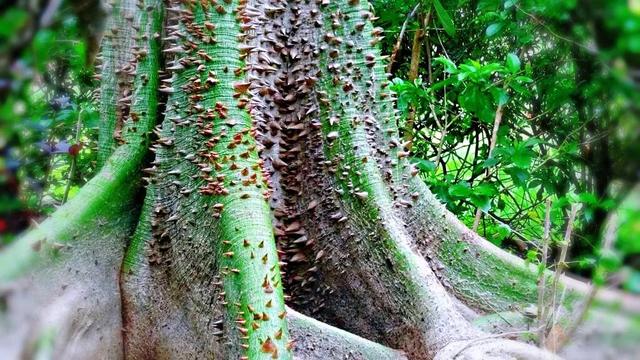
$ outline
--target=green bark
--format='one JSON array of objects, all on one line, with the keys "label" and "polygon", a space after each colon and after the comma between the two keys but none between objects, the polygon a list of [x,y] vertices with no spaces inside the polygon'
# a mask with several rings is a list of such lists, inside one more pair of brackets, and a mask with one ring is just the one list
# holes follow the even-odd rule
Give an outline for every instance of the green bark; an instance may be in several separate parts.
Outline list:
[{"label": "green bark", "polygon": [[[416,337],[410,341],[399,339],[395,335],[379,334],[383,340],[396,346],[404,346],[409,355],[418,358],[435,355],[450,339],[453,330],[459,338],[471,338],[476,335],[471,326],[456,312],[452,303],[425,262],[411,248],[411,238],[402,222],[394,197],[408,196],[393,186],[401,187],[401,182],[393,183],[393,176],[384,176],[397,166],[396,172],[407,172],[397,140],[397,131],[386,133],[384,137],[377,128],[384,127],[394,130],[394,119],[389,90],[385,88],[388,83],[376,44],[377,34],[367,17],[369,4],[365,1],[352,2],[346,1],[332,1],[327,5],[324,30],[327,34],[324,39],[329,47],[320,54],[320,67],[323,73],[317,86],[321,94],[321,115],[326,155],[336,166],[335,172],[341,200],[350,222],[361,232],[369,235],[360,245],[360,252],[367,253],[367,259],[373,264],[389,261],[392,269],[378,268],[374,273],[389,273],[381,278],[393,282],[386,286],[394,289],[395,304],[404,308],[404,321]],[[387,326],[394,324],[392,319]]]},{"label": "green bark", "polygon": [[144,152],[139,150],[136,159],[133,147],[125,146],[116,151],[97,176],[85,185],[74,198],[58,210],[48,219],[18,239],[0,253],[0,283],[10,282],[27,272],[36,270],[51,259],[58,259],[59,249],[68,246],[74,246],[80,240],[86,241],[93,236],[113,237],[114,241],[118,239],[124,243],[126,235],[131,229],[131,215],[135,216],[134,196],[138,183],[134,180],[138,172],[138,166]]},{"label": "green bark", "polygon": [[[213,5],[173,3],[169,18],[178,22],[168,36],[176,41],[164,50],[169,56],[172,77],[160,90],[170,94],[167,103],[166,116],[156,148],[157,175],[153,177],[155,191],[153,233],[158,246],[151,244],[150,252],[164,264],[171,263],[172,285],[183,289],[180,295],[188,303],[200,306],[213,302],[215,307],[223,306],[224,337],[232,343],[228,356],[235,353],[253,359],[290,358],[282,286],[269,208],[266,201],[267,188],[253,135],[252,122],[246,109],[248,87],[239,37],[243,34],[238,19],[244,9],[236,0]],[[194,323],[201,333],[214,331],[200,314],[191,314]],[[205,274],[197,287],[189,275],[193,270]],[[220,279],[221,286],[207,286],[213,279]]]},{"label": "green bark", "polygon": [[101,45],[99,58],[102,62],[100,69],[100,98],[99,102],[100,112],[100,122],[98,145],[98,169],[103,166],[116,147],[116,128],[122,125],[122,120],[121,114],[123,109],[127,104],[120,101],[130,78],[131,69],[126,66],[131,54],[134,32],[131,22],[125,19],[132,18],[135,13],[135,0],[114,0],[111,13],[107,21]]}]

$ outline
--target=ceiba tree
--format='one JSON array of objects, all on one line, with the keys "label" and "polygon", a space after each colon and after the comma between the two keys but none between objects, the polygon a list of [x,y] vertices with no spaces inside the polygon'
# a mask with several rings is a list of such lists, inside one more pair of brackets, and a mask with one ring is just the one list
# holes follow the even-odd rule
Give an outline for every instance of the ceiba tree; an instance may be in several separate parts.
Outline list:
[{"label": "ceiba tree", "polygon": [[[473,323],[482,314],[513,310],[537,302],[537,271],[468,230],[434,198],[408,160],[407,144],[400,140],[385,62],[376,46],[383,29],[373,27],[371,6],[363,0],[114,0],[101,47],[99,100],[101,115],[99,146],[100,172],[70,201],[0,254],[0,278],[3,304],[0,343],[1,358],[28,358],[49,354],[56,358],[192,359],[196,358],[263,359],[354,359],[555,358],[552,354],[531,345],[489,334]],[[570,308],[584,294],[584,286],[565,279],[563,305]]]}]

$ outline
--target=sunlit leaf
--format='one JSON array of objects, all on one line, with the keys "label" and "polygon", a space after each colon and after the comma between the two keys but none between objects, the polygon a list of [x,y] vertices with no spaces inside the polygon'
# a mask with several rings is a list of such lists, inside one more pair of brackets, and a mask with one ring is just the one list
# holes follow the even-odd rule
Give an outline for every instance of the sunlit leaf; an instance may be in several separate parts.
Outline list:
[{"label": "sunlit leaf", "polygon": [[450,195],[463,198],[469,196],[472,192],[470,188],[468,183],[464,182],[460,183],[455,184],[449,188],[448,192]]},{"label": "sunlit leaf", "polygon": [[411,162],[415,164],[417,168],[423,171],[427,172],[435,170],[436,166],[437,165],[433,162],[429,160],[413,157],[412,159],[411,157]]},{"label": "sunlit leaf", "polygon": [[521,63],[517,55],[512,53],[507,54],[506,62],[506,66],[508,70],[512,73],[516,73],[520,70],[521,64]]},{"label": "sunlit leaf", "polygon": [[16,34],[25,25],[29,18],[29,14],[25,11],[21,9],[13,7],[9,7],[0,17],[0,37],[4,37],[7,38]]},{"label": "sunlit leaf", "polygon": [[454,37],[456,33],[455,26],[451,18],[447,12],[444,8],[439,0],[433,0],[433,3],[438,19],[449,36]]},{"label": "sunlit leaf", "polygon": [[503,23],[495,23],[491,24],[487,27],[485,32],[487,37],[492,37],[496,35],[503,27],[504,26]]},{"label": "sunlit leaf", "polygon": [[434,63],[438,64],[438,63],[443,65],[446,72],[453,74],[457,72],[457,68],[456,64],[449,59],[441,56],[434,59]]}]

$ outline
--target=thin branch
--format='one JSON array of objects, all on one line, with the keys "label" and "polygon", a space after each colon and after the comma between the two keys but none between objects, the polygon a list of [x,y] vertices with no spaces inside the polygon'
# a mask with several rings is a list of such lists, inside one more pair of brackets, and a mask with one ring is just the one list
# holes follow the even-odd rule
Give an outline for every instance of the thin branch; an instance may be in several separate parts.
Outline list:
[{"label": "thin branch", "polygon": [[[69,171],[67,175],[67,182],[62,201],[62,204],[66,204],[70,190],[73,177],[74,177],[77,166],[77,159],[78,153],[74,154],[70,154],[72,157],[71,163]],[[75,141],[75,146],[78,146],[79,141],[82,127],[82,109],[78,115],[78,119],[76,124]]]},{"label": "thin branch", "polygon": [[590,48],[574,40],[559,34],[549,27],[545,22],[540,19],[535,15],[528,12],[521,7],[517,4],[515,4],[516,8],[521,12],[532,19],[536,23],[544,28],[553,36],[568,43],[572,44],[581,48],[590,54],[594,55],[598,55],[598,50]]},{"label": "thin branch", "polygon": [[531,330],[520,330],[495,334],[488,335],[483,337],[481,337],[468,341],[468,343],[452,356],[452,359],[456,359],[462,353],[476,344],[483,341],[499,338],[509,337],[515,335],[521,335],[528,334],[532,333],[535,329]]},{"label": "thin branch", "polygon": [[[408,75],[408,80],[413,82],[414,80],[418,78],[419,72],[419,67],[421,60],[421,41],[424,33],[427,28],[431,18],[431,9],[429,9],[426,14],[420,17],[421,22],[418,29],[414,35],[413,39],[411,56],[410,67]],[[406,120],[404,138],[408,143],[407,148],[410,152],[412,150],[412,146],[414,134],[414,123],[416,116],[416,106],[412,105]]]},{"label": "thin branch", "polygon": [[[424,41],[425,45],[425,50],[427,63],[428,79],[428,84],[431,86],[433,83],[432,61],[432,53],[430,37],[429,32],[429,27],[425,27],[424,31],[425,39]],[[444,88],[445,96],[445,100],[443,105],[446,107],[446,85]]]},{"label": "thin branch", "polygon": [[549,198],[546,203],[546,207],[544,224],[543,245],[541,263],[542,272],[539,276],[538,293],[538,301],[537,316],[539,324],[538,341],[539,346],[543,346],[545,337],[544,318],[546,317],[545,300],[545,296],[546,278],[545,273],[547,265],[549,240],[550,236],[550,227],[551,223],[550,219],[551,205],[551,201]]},{"label": "thin branch", "polygon": [[[577,315],[566,330],[564,336],[557,345],[557,350],[561,349],[573,336],[577,329],[584,321],[588,311],[600,288],[592,283],[587,297],[581,307]],[[615,213],[610,217],[606,230],[602,247],[602,251],[606,252],[610,250],[617,234],[618,226],[618,219]]]},{"label": "thin branch", "polygon": [[[492,152],[496,146],[498,132],[502,118],[503,112],[503,104],[499,104],[496,110],[492,132],[492,133],[488,155],[488,159],[492,156]],[[473,225],[473,231],[476,232],[480,220],[482,215],[482,210],[479,208],[477,208]],[[485,176],[489,177],[489,168],[486,168]]]},{"label": "thin branch", "polygon": [[403,24],[397,40],[390,57],[389,63],[387,66],[387,72],[390,73],[392,69],[403,39],[407,26],[409,22],[414,16],[421,4],[420,1],[408,15]]},{"label": "thin branch", "polygon": [[436,31],[436,34],[438,38],[439,43],[444,54],[447,59],[450,59],[450,57],[447,52],[440,35],[440,32],[438,31]]},{"label": "thin branch", "polygon": [[553,280],[552,291],[551,321],[548,325],[547,329],[552,328],[555,322],[558,284],[563,274],[566,267],[566,260],[568,249],[570,245],[574,222],[579,206],[578,204],[573,204],[571,207],[570,213],[564,239],[561,249],[560,257],[557,262]]}]

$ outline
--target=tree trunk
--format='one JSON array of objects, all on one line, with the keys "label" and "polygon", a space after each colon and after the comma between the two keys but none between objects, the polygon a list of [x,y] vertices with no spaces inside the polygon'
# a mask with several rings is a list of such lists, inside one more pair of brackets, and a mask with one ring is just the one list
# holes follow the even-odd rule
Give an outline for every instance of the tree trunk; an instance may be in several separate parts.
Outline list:
[{"label": "tree trunk", "polygon": [[[191,359],[195,358],[288,359],[355,358],[359,359],[554,358],[551,354],[527,344],[490,335],[473,324],[482,314],[513,310],[537,301],[536,272],[519,259],[496,248],[467,229],[434,198],[407,160],[406,146],[399,141],[389,82],[376,44],[382,31],[371,26],[372,13],[366,0],[290,1],[226,0],[222,2],[168,1],[165,10],[160,0],[123,0],[115,4],[102,46],[101,127],[100,156],[105,165],[80,193],[45,222],[0,254],[0,279],[7,308],[0,338],[0,358],[16,358],[48,352],[55,358]],[[566,281],[568,307],[585,291]],[[144,166],[150,132],[158,121],[151,160]],[[142,207],[139,184],[144,173],[148,174]],[[623,303],[626,312],[639,311],[634,299]]]}]

